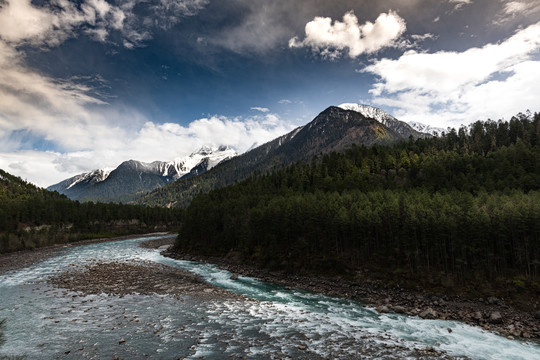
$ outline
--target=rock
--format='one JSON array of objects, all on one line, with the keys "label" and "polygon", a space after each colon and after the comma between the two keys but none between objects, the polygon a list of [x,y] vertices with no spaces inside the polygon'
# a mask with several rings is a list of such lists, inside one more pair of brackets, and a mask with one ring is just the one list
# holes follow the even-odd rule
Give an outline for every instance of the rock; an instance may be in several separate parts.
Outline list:
[{"label": "rock", "polygon": [[306,348],[306,346],[302,345],[298,345],[298,349],[301,350],[305,350]]},{"label": "rock", "polygon": [[500,324],[503,322],[502,315],[497,311],[490,313],[489,321],[494,324]]},{"label": "rock", "polygon": [[397,305],[399,306],[394,306],[393,308],[394,312],[401,314],[403,314],[407,311],[406,310],[403,306],[401,306]]},{"label": "rock", "polygon": [[535,312],[534,317],[536,319],[540,319],[540,311],[536,311],[538,312]]},{"label": "rock", "polygon": [[126,342],[127,341],[123,338],[122,337],[119,341],[119,344],[122,344]]},{"label": "rock", "polygon": [[385,305],[381,305],[383,306],[378,306],[376,309],[377,312],[382,313],[389,313],[390,311],[389,307]]},{"label": "rock", "polygon": [[499,304],[499,299],[495,297],[489,297],[487,300],[488,304],[493,305],[495,305]]},{"label": "rock", "polygon": [[428,308],[419,314],[420,317],[424,319],[435,319],[438,317],[438,313],[434,310],[432,308]]},{"label": "rock", "polygon": [[472,316],[473,319],[478,320],[476,321],[482,320],[483,316],[481,312],[480,311],[476,311]]},{"label": "rock", "polygon": [[238,280],[238,274],[234,273],[236,274],[234,274],[229,278],[232,280],[236,280],[234,281]]},{"label": "rock", "polygon": [[451,328],[447,328],[448,333],[452,333],[452,329]]}]

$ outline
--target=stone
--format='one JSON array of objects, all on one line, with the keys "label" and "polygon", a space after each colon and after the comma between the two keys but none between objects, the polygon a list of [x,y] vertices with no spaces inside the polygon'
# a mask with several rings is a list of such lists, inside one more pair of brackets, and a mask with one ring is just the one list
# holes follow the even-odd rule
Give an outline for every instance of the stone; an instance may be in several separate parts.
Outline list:
[{"label": "stone", "polygon": [[434,310],[431,308],[427,308],[426,310],[422,311],[419,315],[421,318],[426,319],[435,319],[438,317],[438,313]]},{"label": "stone", "polygon": [[127,341],[123,338],[122,337],[119,341],[119,344],[122,344],[126,342]]},{"label": "stone", "polygon": [[478,320],[476,321],[482,320],[483,317],[481,312],[480,311],[476,311],[472,316],[473,319]]},{"label": "stone", "polygon": [[236,274],[234,274],[229,278],[232,280],[236,280],[234,281],[238,280],[238,274],[234,273]]},{"label": "stone", "polygon": [[488,304],[493,305],[497,305],[499,303],[499,299],[495,297],[489,297],[487,300]]},{"label": "stone", "polygon": [[383,306],[378,306],[376,309],[377,312],[382,313],[389,313],[390,311],[389,307],[385,305],[381,305]]},{"label": "stone", "polygon": [[503,321],[502,316],[499,311],[495,311],[490,314],[489,321],[494,324],[501,324]]}]

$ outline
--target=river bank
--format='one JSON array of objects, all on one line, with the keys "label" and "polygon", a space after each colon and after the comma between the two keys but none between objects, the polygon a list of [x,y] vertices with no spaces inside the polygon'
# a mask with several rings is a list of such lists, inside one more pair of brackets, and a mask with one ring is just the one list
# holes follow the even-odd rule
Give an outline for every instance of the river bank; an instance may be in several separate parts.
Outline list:
[{"label": "river bank", "polygon": [[[415,292],[397,287],[388,287],[373,281],[352,282],[339,278],[328,278],[317,276],[303,276],[272,272],[245,265],[236,264],[229,260],[218,258],[194,256],[164,251],[163,255],[177,259],[205,262],[214,264],[235,274],[257,278],[264,281],[332,296],[361,301],[382,313],[393,312],[430,319],[459,320],[511,338],[540,339],[540,322],[537,311],[532,307],[530,312],[515,309],[498,298],[476,299],[462,299],[458,297],[439,297],[420,292]],[[116,262],[100,262],[97,258],[94,263],[83,268],[77,267],[75,263],[63,273],[51,280],[52,284],[58,287],[89,294],[100,292],[114,294],[121,296],[134,293],[145,294],[149,293],[177,295],[181,294],[208,297],[232,296],[231,293],[221,294],[221,289],[208,285],[194,275],[162,265],[143,262],[126,263]],[[96,239],[70,244],[8,254],[0,256],[0,274],[19,268],[29,266],[53,256],[65,247],[136,238],[142,235],[136,235],[110,239]],[[161,248],[174,244],[175,234],[166,237],[142,242],[139,246],[147,248]],[[150,238],[165,233],[143,235]]]},{"label": "river bank", "polygon": [[30,250],[25,250],[3,254],[0,255],[0,275],[8,271],[19,269],[30,266],[34,264],[56,255],[61,249],[92,244],[138,238],[170,235],[170,241],[174,242],[176,235],[177,234],[160,232],[158,233],[154,233],[131,235],[109,238],[90,239],[67,244],[59,244],[51,246],[38,248]]},{"label": "river bank", "polygon": [[482,327],[485,330],[497,333],[510,339],[522,338],[527,339],[540,339],[540,314],[537,309],[532,306],[530,311],[519,310],[505,303],[503,299],[492,297],[485,299],[463,299],[458,296],[435,296],[422,292],[417,292],[397,287],[386,286],[377,281],[351,281],[336,277],[328,277],[301,275],[292,275],[280,272],[272,272],[252,266],[236,263],[228,259],[181,254],[171,251],[165,251],[161,254],[175,259],[210,263],[233,273],[234,278],[239,275],[252,277],[267,282],[278,284],[287,288],[295,288],[327,295],[360,301],[382,313],[388,313],[392,312],[429,319],[454,320],[462,321],[468,324]]}]

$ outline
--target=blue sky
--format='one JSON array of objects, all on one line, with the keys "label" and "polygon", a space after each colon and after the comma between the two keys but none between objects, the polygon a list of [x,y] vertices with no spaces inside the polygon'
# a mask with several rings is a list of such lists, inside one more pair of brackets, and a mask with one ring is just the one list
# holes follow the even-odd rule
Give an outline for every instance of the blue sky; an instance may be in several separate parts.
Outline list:
[{"label": "blue sky", "polygon": [[306,123],[328,106],[348,102],[358,102],[380,107],[400,119],[444,127],[470,123],[478,119],[508,118],[522,110],[540,111],[540,0],[386,0],[376,1],[271,0],[51,0],[4,0],[0,5],[0,168],[44,187],[93,168],[114,167],[126,159],[167,161],[187,155],[203,145],[227,144],[242,152],[256,144],[261,144]]}]

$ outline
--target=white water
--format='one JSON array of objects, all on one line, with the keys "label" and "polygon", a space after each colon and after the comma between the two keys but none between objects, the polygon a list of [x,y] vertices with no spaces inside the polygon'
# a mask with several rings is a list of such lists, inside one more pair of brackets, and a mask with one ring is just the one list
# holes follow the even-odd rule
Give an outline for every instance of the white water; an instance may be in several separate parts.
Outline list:
[{"label": "white water", "polygon": [[[459,322],[423,319],[394,314],[381,314],[356,302],[293,290],[288,290],[245,277],[231,281],[230,273],[207,264],[169,259],[161,256],[158,251],[138,248],[139,239],[65,248],[58,256],[28,268],[0,275],[0,317],[7,320],[7,343],[0,350],[0,355],[25,354],[28,359],[53,358],[79,359],[110,358],[114,355],[131,359],[210,358],[214,359],[246,357],[256,359],[293,358],[435,358],[434,354],[422,355],[416,350],[432,347],[456,358],[487,359],[540,359],[540,345],[508,339]],[[190,298],[175,298],[171,296],[150,296],[130,295],[123,298],[103,295],[81,296],[65,291],[51,288],[42,281],[72,265],[79,266],[94,261],[141,259],[177,267],[198,274],[210,283],[246,296],[247,300],[206,301]],[[118,344],[120,338],[126,339],[126,343]]]}]

